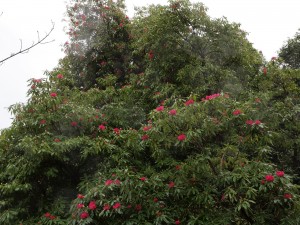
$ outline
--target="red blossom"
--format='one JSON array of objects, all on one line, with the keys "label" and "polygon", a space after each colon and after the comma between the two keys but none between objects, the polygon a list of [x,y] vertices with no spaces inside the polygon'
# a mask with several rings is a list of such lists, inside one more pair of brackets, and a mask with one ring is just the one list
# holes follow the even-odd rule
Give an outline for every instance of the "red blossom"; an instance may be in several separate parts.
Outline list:
[{"label": "red blossom", "polygon": [[56,219],[56,216],[52,215],[50,215],[49,219],[52,220]]},{"label": "red blossom", "polygon": [[254,123],[254,121],[252,120],[246,120],[246,124],[249,125],[253,125]]},{"label": "red blossom", "polygon": [[255,120],[254,124],[255,122],[255,125],[260,125],[261,123],[261,121],[259,120]]},{"label": "red blossom", "polygon": [[75,127],[79,124],[77,122],[73,121],[72,120],[71,125],[73,127]]},{"label": "red blossom", "polygon": [[233,111],[233,115],[239,115],[243,112],[241,110],[237,109]]},{"label": "red blossom", "polygon": [[153,60],[154,56],[154,54],[152,50],[150,50],[148,54],[148,56],[149,60]]},{"label": "red blossom", "polygon": [[194,104],[194,100],[192,99],[187,100],[184,104],[186,106],[190,106],[188,105]]},{"label": "red blossom", "polygon": [[288,193],[285,193],[283,197],[286,199],[291,199],[292,198],[292,194]]},{"label": "red blossom", "polygon": [[84,207],[84,204],[83,203],[79,203],[78,205],[77,203],[77,208],[79,209]]},{"label": "red blossom", "polygon": [[89,217],[89,216],[88,212],[82,212],[80,215],[81,220],[82,219],[85,219]]},{"label": "red blossom", "polygon": [[120,129],[118,128],[114,128],[113,131],[116,135],[119,135],[120,133]]},{"label": "red blossom", "polygon": [[114,183],[114,181],[112,180],[106,180],[105,182],[105,186],[108,186]]},{"label": "red blossom", "polygon": [[64,78],[62,74],[58,74],[57,77],[59,79],[63,79]]},{"label": "red blossom", "polygon": [[264,185],[266,181],[263,179],[262,181],[261,179],[261,184]]},{"label": "red blossom", "polygon": [[106,211],[110,210],[110,205],[109,204],[105,204],[103,207],[103,210]]},{"label": "red blossom", "polygon": [[171,182],[169,182],[168,186],[170,187],[168,188],[172,188],[176,185],[175,184],[172,180]]},{"label": "red blossom", "polygon": [[97,208],[96,203],[95,201],[91,201],[88,206],[89,209],[94,210]]},{"label": "red blossom", "polygon": [[58,138],[56,138],[55,137],[54,142],[58,142],[57,143],[62,141]]},{"label": "red blossom", "polygon": [[176,115],[177,113],[178,112],[174,109],[173,109],[169,111],[169,115]]},{"label": "red blossom", "polygon": [[84,195],[80,194],[79,195],[78,193],[77,198],[82,199],[84,198]]},{"label": "red blossom", "polygon": [[273,182],[274,180],[274,176],[272,175],[266,175],[265,178],[266,181],[269,182]]},{"label": "red blossom", "polygon": [[179,220],[176,220],[175,223],[177,225],[181,223]]},{"label": "red blossom", "polygon": [[176,138],[180,141],[184,141],[186,139],[186,135],[185,134],[181,134]]},{"label": "red blossom", "polygon": [[151,126],[145,126],[144,128],[143,126],[143,131],[147,131],[151,129],[153,127]]},{"label": "red blossom", "polygon": [[53,92],[49,94],[51,95],[49,96],[53,97],[57,97],[57,93]]},{"label": "red blossom", "polygon": [[284,173],[285,175],[284,171],[276,171],[276,176],[280,177],[284,177]]},{"label": "red blossom", "polygon": [[136,205],[135,210],[137,211],[141,211],[142,207],[141,204],[137,204],[139,205]]},{"label": "red blossom", "polygon": [[153,200],[154,202],[158,202],[158,198],[154,198]]},{"label": "red blossom", "polygon": [[106,128],[107,127],[102,124],[97,127],[102,131],[104,131]]},{"label": "red blossom", "polygon": [[155,109],[157,110],[155,111],[160,112],[164,110],[164,106],[160,106]]},{"label": "red blossom", "polygon": [[265,66],[263,69],[263,74],[265,74],[266,76],[267,72],[267,68]]},{"label": "red blossom", "polygon": [[149,136],[147,135],[144,135],[140,138],[144,141],[149,139]]},{"label": "red blossom", "polygon": [[180,170],[181,168],[181,166],[180,165],[176,165],[175,168],[176,170]]},{"label": "red blossom", "polygon": [[115,180],[114,181],[115,186],[116,185],[120,185],[121,183],[121,181],[117,179]]},{"label": "red blossom", "polygon": [[41,119],[43,120],[40,120],[40,124],[42,125],[46,124],[46,120],[45,119]]},{"label": "red blossom", "polygon": [[51,214],[48,212],[47,212],[43,215],[47,218],[50,218]]},{"label": "red blossom", "polygon": [[138,178],[142,181],[146,181],[148,179],[146,177],[145,177]]},{"label": "red blossom", "polygon": [[113,205],[113,209],[117,209],[121,207],[121,204],[118,202]]},{"label": "red blossom", "polygon": [[42,81],[42,79],[33,79],[33,82],[36,83],[41,83]]},{"label": "red blossom", "polygon": [[207,96],[206,96],[204,100],[211,100],[220,96],[220,94],[218,93],[214,94],[211,95]]}]

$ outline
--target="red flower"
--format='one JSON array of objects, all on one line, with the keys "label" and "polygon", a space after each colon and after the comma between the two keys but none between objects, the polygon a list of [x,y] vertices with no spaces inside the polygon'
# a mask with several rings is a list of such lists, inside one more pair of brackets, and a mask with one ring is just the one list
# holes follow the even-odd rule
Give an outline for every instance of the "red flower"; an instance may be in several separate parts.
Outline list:
[{"label": "red flower", "polygon": [[36,87],[37,86],[33,85],[32,84],[31,89],[36,89]]},{"label": "red flower", "polygon": [[78,193],[77,198],[82,199],[84,198],[84,195],[80,194],[79,195]]},{"label": "red flower", "polygon": [[118,202],[114,204],[113,207],[115,209],[117,209],[121,207],[121,204]]},{"label": "red flower", "polygon": [[105,204],[103,207],[103,210],[106,211],[110,210],[110,205],[109,204]]},{"label": "red flower", "polygon": [[51,95],[49,96],[53,97],[57,97],[57,93],[53,92],[49,94]]},{"label": "red flower", "polygon": [[141,204],[137,204],[139,205],[136,205],[135,210],[137,211],[141,211],[142,207]]},{"label": "red flower", "polygon": [[285,199],[291,199],[292,197],[293,196],[289,193],[285,193],[284,196]]},{"label": "red flower", "polygon": [[168,188],[172,188],[176,185],[175,184],[172,180],[171,182],[169,182],[168,186],[170,187]]},{"label": "red flower", "polygon": [[73,121],[72,120],[71,125],[73,127],[75,127],[79,124],[77,122]]},{"label": "red flower", "polygon": [[284,175],[284,171],[276,171],[276,175],[279,177],[283,177]]},{"label": "red flower", "polygon": [[58,74],[57,77],[59,79],[63,79],[64,78],[62,74]]},{"label": "red flower", "polygon": [[252,120],[247,120],[246,123],[248,125],[253,125],[254,123],[254,121]]},{"label": "red flower", "polygon": [[211,100],[220,96],[220,94],[218,93],[214,94],[211,95],[207,96],[206,96],[204,100]]},{"label": "red flower", "polygon": [[178,112],[174,109],[173,109],[169,111],[169,115],[176,115],[177,113]]},{"label": "red flower", "polygon": [[89,217],[89,214],[86,212],[82,212],[80,215],[81,220],[82,219],[85,219]]},{"label": "red flower", "polygon": [[107,127],[102,124],[97,127],[102,131],[104,131],[106,128]]},{"label": "red flower", "polygon": [[164,106],[160,106],[156,108],[156,111],[159,112],[164,110]]},{"label": "red flower", "polygon": [[115,185],[120,185],[121,184],[120,180],[116,179],[114,182]]},{"label": "red flower", "polygon": [[105,186],[108,186],[114,183],[114,181],[112,180],[106,180],[105,182]]},{"label": "red flower", "polygon": [[97,208],[96,203],[95,201],[91,201],[88,206],[89,209],[94,210]]},{"label": "red flower", "polygon": [[181,166],[179,165],[177,165],[175,166],[176,170],[180,170],[181,168]]},{"label": "red flower", "polygon": [[261,121],[259,120],[255,120],[254,124],[255,122],[255,125],[260,125],[261,123]]},{"label": "red flower", "polygon": [[261,184],[264,185],[265,184],[265,180],[263,180],[265,179],[261,180]]},{"label": "red flower", "polygon": [[144,141],[149,139],[149,136],[147,135],[144,135],[140,138]]},{"label": "red flower", "polygon": [[242,113],[242,111],[238,109],[237,109],[233,111],[233,115],[238,115]]},{"label": "red flower", "polygon": [[147,131],[151,129],[153,127],[151,126],[145,126],[144,128],[143,126],[143,131]]},{"label": "red flower", "polygon": [[267,72],[267,68],[265,66],[263,69],[263,74],[265,74],[266,76]]},{"label": "red flower", "polygon": [[51,214],[48,212],[43,215],[47,218],[50,218]]},{"label": "red flower", "polygon": [[181,223],[179,220],[176,220],[175,223],[177,225]]},{"label": "red flower", "polygon": [[36,83],[41,83],[42,81],[42,79],[33,79],[33,82]]},{"label": "red flower", "polygon": [[120,133],[120,129],[118,128],[114,128],[113,130],[116,135],[119,135]]},{"label": "red flower", "polygon": [[145,177],[141,177],[140,180],[142,181],[146,181],[148,179]]},{"label": "red flower", "polygon": [[260,103],[261,102],[260,98],[256,98],[255,101],[256,103]]},{"label": "red flower", "polygon": [[187,100],[184,104],[186,105],[184,106],[190,106],[188,105],[194,104],[194,100],[192,99]]},{"label": "red flower", "polygon": [[127,207],[128,209],[132,207],[133,206],[129,205]]},{"label": "red flower", "polygon": [[154,198],[153,200],[154,202],[158,202],[158,198]]},{"label": "red flower", "polygon": [[77,208],[79,209],[84,207],[84,204],[83,203],[79,203],[78,205],[77,203]]},{"label": "red flower", "polygon": [[185,134],[181,134],[176,138],[180,141],[184,141],[186,139],[186,135]]},{"label": "red flower", "polygon": [[272,175],[266,175],[265,178],[266,181],[269,182],[273,182],[274,180],[274,176]]},{"label": "red flower", "polygon": [[52,220],[54,220],[56,217],[54,215],[50,215],[49,219]]},{"label": "red flower", "polygon": [[42,125],[46,124],[46,120],[42,119],[41,121],[40,119],[40,124]]},{"label": "red flower", "polygon": [[56,138],[55,137],[54,142],[58,142],[57,143],[62,141],[58,138]]},{"label": "red flower", "polygon": [[154,56],[154,54],[152,50],[150,50],[148,54],[149,60],[153,60]]},{"label": "red flower", "polygon": [[276,57],[272,57],[271,59],[272,61],[276,60]]}]

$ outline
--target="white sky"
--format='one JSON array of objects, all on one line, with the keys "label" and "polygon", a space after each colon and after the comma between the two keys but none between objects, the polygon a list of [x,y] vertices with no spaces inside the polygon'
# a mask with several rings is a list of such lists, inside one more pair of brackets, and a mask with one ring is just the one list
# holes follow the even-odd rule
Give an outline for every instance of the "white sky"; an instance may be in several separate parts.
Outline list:
[{"label": "white sky", "polygon": [[[50,70],[57,65],[58,59],[64,57],[60,46],[68,39],[62,28],[67,25],[62,22],[66,8],[66,4],[64,0],[0,0],[0,14],[3,13],[0,17],[0,60],[19,50],[21,38],[24,47],[31,45],[33,41],[37,41],[37,31],[39,31],[41,38],[51,27],[51,21],[55,22],[55,28],[48,40],[56,39],[51,43],[35,47],[26,54],[16,56],[5,62],[0,68],[0,129],[10,126],[11,120],[11,115],[7,112],[7,107],[18,102],[26,102],[27,80],[33,77],[38,78],[42,77],[45,70]],[[300,27],[300,0],[201,0],[209,9],[208,14],[212,17],[227,17],[229,21],[240,23],[243,30],[249,33],[248,39],[253,43],[255,48],[262,51],[268,61],[276,53],[287,39],[288,37],[292,37]],[[126,0],[129,15],[133,15],[133,7],[154,3],[155,4],[159,3],[163,4],[167,2],[166,0]]]}]

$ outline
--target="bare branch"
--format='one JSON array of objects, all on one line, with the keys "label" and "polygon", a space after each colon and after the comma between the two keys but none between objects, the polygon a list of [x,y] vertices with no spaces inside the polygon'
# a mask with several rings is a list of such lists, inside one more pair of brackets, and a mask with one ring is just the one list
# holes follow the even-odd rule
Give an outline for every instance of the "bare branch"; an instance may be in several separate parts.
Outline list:
[{"label": "bare branch", "polygon": [[22,41],[20,38],[21,47],[20,45],[20,50],[18,52],[14,53],[12,53],[9,57],[3,58],[5,59],[0,60],[0,66],[7,60],[19,54],[29,53],[28,52],[28,51],[39,44],[45,44],[55,41],[53,40],[47,42],[43,42],[51,33],[54,29],[55,24],[56,23],[52,22],[52,27],[49,32],[45,34],[45,35],[41,40],[39,34],[39,33],[37,30],[38,36],[38,40],[35,44],[35,42],[32,43],[32,45],[24,49],[23,48]]}]

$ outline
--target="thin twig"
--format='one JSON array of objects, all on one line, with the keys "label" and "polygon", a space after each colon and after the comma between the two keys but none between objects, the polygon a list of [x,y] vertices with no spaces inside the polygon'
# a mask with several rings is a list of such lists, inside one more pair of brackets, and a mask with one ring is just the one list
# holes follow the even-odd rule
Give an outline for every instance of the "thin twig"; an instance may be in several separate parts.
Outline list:
[{"label": "thin twig", "polygon": [[37,32],[38,34],[38,41],[36,43],[32,42],[34,43],[30,46],[24,49],[23,49],[22,45],[22,41],[20,38],[21,46],[21,47],[19,51],[15,53],[12,53],[9,57],[5,58],[2,60],[0,60],[0,67],[3,63],[3,62],[19,54],[28,53],[28,51],[39,44],[44,44],[49,43],[54,41],[54,40],[46,42],[43,42],[51,33],[54,29],[54,27],[55,23],[53,22],[52,21],[52,26],[51,30],[47,33],[46,34],[42,39],[40,39],[39,34],[39,32]]}]

